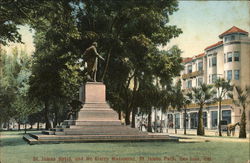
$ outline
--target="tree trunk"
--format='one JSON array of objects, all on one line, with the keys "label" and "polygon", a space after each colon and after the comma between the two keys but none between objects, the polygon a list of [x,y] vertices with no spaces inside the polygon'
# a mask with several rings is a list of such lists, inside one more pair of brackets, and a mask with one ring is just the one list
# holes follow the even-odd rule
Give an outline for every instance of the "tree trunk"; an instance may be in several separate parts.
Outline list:
[{"label": "tree trunk", "polygon": [[40,125],[38,120],[37,125],[37,130],[39,130],[40,126],[38,125]]},{"label": "tree trunk", "polygon": [[243,110],[241,118],[240,129],[239,138],[246,138],[246,117],[245,108],[243,105]]},{"label": "tree trunk", "polygon": [[118,117],[120,121],[122,117],[121,116],[121,110],[118,110]]},{"label": "tree trunk", "polygon": [[148,113],[148,129],[147,127],[148,132],[152,132],[152,128],[151,115],[152,113],[150,108],[150,111]]},{"label": "tree trunk", "polygon": [[184,108],[184,125],[183,123],[184,127],[184,135],[186,135],[186,117],[187,115],[186,108]]},{"label": "tree trunk", "polygon": [[131,108],[132,112],[132,122],[131,127],[134,128],[135,128],[135,120],[136,108],[134,104],[135,104],[135,101],[136,93],[138,85],[136,74],[136,70],[135,69],[134,83],[133,92],[132,96],[131,105],[130,105],[132,109]]},{"label": "tree trunk", "polygon": [[101,79],[102,83],[104,80],[105,76],[108,69],[110,59],[112,48],[110,48],[108,53],[107,60],[104,70],[103,75]]},{"label": "tree trunk", "polygon": [[56,128],[58,121],[58,112],[56,108],[55,113],[55,118],[53,122],[53,128]]},{"label": "tree trunk", "polygon": [[131,112],[127,109],[125,113],[125,123],[126,125],[130,125],[130,114]]},{"label": "tree trunk", "polygon": [[156,134],[157,130],[157,109],[155,107],[154,111],[155,109],[155,117],[154,120],[155,118],[154,123],[154,131]]},{"label": "tree trunk", "polygon": [[10,124],[8,119],[7,126],[7,130],[11,129],[10,128]]},{"label": "tree trunk", "polygon": [[25,135],[26,133],[27,127],[27,123],[25,121]]},{"label": "tree trunk", "polygon": [[175,134],[177,134],[177,130],[176,125],[177,127],[176,122],[177,124],[176,119],[176,114],[174,114],[175,122],[174,126],[175,128]]},{"label": "tree trunk", "polygon": [[21,125],[19,121],[18,123],[18,131],[20,131],[20,125]]},{"label": "tree trunk", "polygon": [[135,128],[135,118],[136,112],[136,108],[133,108],[132,111],[132,120],[131,127],[134,128]]},{"label": "tree trunk", "polygon": [[160,132],[163,133],[163,119],[162,121],[163,117],[163,109],[161,107],[161,113],[160,126]]},{"label": "tree trunk", "polygon": [[141,132],[143,129],[142,128],[144,123],[143,118],[143,113],[141,114],[140,127]]},{"label": "tree trunk", "polygon": [[203,119],[203,113],[202,115],[203,106],[201,105],[199,109],[198,116],[198,124],[197,131],[197,135],[199,135],[203,136],[204,134]]},{"label": "tree trunk", "polygon": [[219,120],[218,124],[218,128],[219,136],[222,136],[221,127],[221,100],[217,103],[219,103],[218,114],[218,122]]},{"label": "tree trunk", "polygon": [[48,107],[48,101],[46,101],[45,104],[44,112],[45,116],[44,114],[45,118],[44,116],[45,120],[46,125],[45,123],[45,129],[47,130],[51,128],[51,125],[49,119],[49,107],[48,109],[49,105]]}]

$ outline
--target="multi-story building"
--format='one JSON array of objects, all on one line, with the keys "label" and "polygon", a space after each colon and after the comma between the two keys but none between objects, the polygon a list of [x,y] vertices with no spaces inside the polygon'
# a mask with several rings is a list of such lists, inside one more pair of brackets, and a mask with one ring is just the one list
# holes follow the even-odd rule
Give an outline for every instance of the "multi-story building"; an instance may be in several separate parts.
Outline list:
[{"label": "multi-story building", "polygon": [[[246,86],[250,86],[250,39],[247,32],[234,26],[228,30],[219,35],[220,41],[205,48],[203,53],[190,58],[183,59],[184,70],[181,72],[181,76],[177,79],[181,79],[182,85],[182,89],[187,91],[194,87],[198,87],[202,83],[208,84],[212,84],[218,77],[223,78],[230,80],[232,84],[238,85],[243,88]],[[241,114],[242,112],[241,107],[238,107],[233,104],[232,100],[226,97],[222,102],[222,120],[226,120],[228,124],[229,123],[235,123],[240,121]],[[203,120],[204,126],[207,131],[217,130],[218,124],[218,107],[217,103],[211,105],[203,107]],[[165,123],[168,128],[172,128],[183,129],[184,112],[172,111],[168,111],[167,115],[163,116],[165,119]],[[187,109],[186,127],[191,130],[197,128],[198,120],[198,109],[199,109],[197,104],[190,104]],[[247,106],[246,112],[247,118],[247,130],[250,130],[250,106]],[[161,113],[158,113],[160,117]],[[168,125],[173,124],[175,125]]]}]

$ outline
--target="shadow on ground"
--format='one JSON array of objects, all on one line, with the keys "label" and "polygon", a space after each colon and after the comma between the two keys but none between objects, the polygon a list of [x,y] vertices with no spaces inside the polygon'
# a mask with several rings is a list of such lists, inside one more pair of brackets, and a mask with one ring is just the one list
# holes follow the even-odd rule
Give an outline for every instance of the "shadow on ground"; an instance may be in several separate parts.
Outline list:
[{"label": "shadow on ground", "polygon": [[9,137],[1,138],[0,141],[0,147],[9,146],[15,146],[27,144],[22,138],[22,136],[17,136],[19,137]]}]

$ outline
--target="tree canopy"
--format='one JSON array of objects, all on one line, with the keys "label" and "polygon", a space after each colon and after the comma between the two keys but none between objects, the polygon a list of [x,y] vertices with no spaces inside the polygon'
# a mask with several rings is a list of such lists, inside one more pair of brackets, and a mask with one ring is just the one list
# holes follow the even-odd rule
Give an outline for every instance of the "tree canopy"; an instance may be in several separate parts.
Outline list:
[{"label": "tree canopy", "polygon": [[[47,0],[37,1],[13,1],[9,0],[2,4],[2,10],[6,10],[18,5],[20,6],[14,10],[7,12],[5,16],[13,27],[13,35],[7,37],[1,36],[2,43],[6,44],[6,41],[20,41],[20,36],[17,30],[17,24],[27,24],[35,30],[34,42],[37,51],[33,54],[32,73],[29,82],[29,97],[41,101],[44,105],[46,123],[49,128],[49,118],[52,113],[56,114],[55,107],[58,102],[70,103],[70,101],[77,99],[78,88],[86,79],[82,72],[82,64],[81,60],[83,52],[94,41],[98,42],[98,50],[101,55],[105,57],[105,62],[101,62],[98,81],[102,80],[107,85],[108,95],[108,99],[114,109],[125,111],[128,118],[130,113],[139,105],[136,101],[138,95],[138,91],[143,87],[143,82],[148,81],[150,86],[157,87],[154,83],[154,79],[159,79],[160,85],[170,85],[173,77],[179,74],[182,68],[180,55],[181,51],[176,46],[167,51],[159,51],[158,46],[165,45],[173,38],[178,36],[183,32],[174,25],[169,25],[169,16],[179,9],[177,0],[165,1],[152,0],[148,1],[132,0],[125,1],[107,0],[101,0],[97,1],[91,0],[84,0],[51,1]],[[19,14],[16,18],[14,14]],[[0,25],[5,26],[4,22]]]}]

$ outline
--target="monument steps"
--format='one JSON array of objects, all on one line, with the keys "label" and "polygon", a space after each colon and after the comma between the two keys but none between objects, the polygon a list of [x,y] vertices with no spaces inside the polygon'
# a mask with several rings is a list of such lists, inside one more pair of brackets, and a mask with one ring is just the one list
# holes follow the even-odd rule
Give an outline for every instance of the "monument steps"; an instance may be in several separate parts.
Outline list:
[{"label": "monument steps", "polygon": [[166,135],[150,135],[146,132],[139,131],[138,129],[132,128],[128,126],[121,125],[121,123],[116,112],[110,108],[109,104],[106,102],[105,93],[105,86],[101,83],[87,83],[85,86],[85,92],[83,96],[84,105],[78,113],[78,116],[76,120],[65,120],[62,125],[52,129],[48,131],[42,131],[42,133],[25,135],[23,138],[25,140],[30,144],[60,143],[68,143],[91,142],[123,142],[127,141],[131,142],[136,141],[178,141],[178,139],[170,137]]},{"label": "monument steps", "polygon": [[96,125],[101,125],[110,126],[117,125],[121,125],[121,124],[120,120],[115,120],[109,121],[105,120],[107,121],[103,120],[97,121],[96,120],[92,121],[94,120],[90,121],[91,120],[87,121],[77,121],[79,120],[75,121],[75,125],[70,125],[70,129],[71,127],[74,128],[74,126],[81,126]]},{"label": "monument steps", "polygon": [[80,143],[107,142],[152,142],[156,141],[173,142],[178,142],[178,138],[172,138],[165,135],[166,136],[160,135],[149,135],[145,136],[131,135],[73,135],[75,136],[69,135],[68,136],[62,135],[42,135],[35,137],[28,135],[26,135],[22,138],[32,145],[35,144],[43,144],[70,143]]}]

